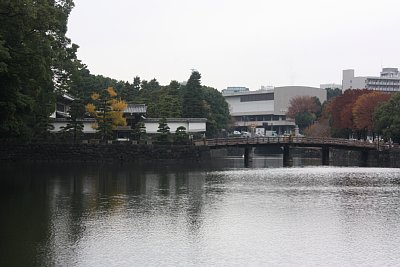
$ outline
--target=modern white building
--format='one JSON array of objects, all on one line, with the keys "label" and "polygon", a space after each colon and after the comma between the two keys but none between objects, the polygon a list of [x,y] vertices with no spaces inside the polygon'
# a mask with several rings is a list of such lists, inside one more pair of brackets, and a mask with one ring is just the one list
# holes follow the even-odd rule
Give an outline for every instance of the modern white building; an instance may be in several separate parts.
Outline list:
[{"label": "modern white building", "polygon": [[248,131],[255,128],[255,132],[262,134],[268,131],[274,131],[278,134],[290,133],[294,130],[295,124],[293,120],[286,120],[286,114],[291,99],[298,96],[308,96],[317,97],[322,104],[327,98],[327,94],[325,89],[302,86],[285,86],[283,87],[276,87],[272,89],[265,89],[256,91],[234,92],[229,92],[223,91],[223,95],[228,103],[229,105],[231,115],[235,121],[235,127],[239,130],[244,131]]},{"label": "modern white building", "polygon": [[342,81],[342,87],[344,91],[348,89],[365,89],[381,91],[388,92],[395,92],[400,91],[400,74],[398,68],[383,68],[381,72],[379,77],[371,76],[355,76],[354,69],[343,70]]}]

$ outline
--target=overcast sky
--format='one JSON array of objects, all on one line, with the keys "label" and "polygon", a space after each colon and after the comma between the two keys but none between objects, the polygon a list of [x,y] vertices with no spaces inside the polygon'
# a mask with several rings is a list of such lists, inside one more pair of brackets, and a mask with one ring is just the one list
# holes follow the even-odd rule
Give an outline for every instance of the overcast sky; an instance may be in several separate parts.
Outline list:
[{"label": "overcast sky", "polygon": [[253,90],[259,89],[261,85],[271,85],[275,86],[294,85],[318,86],[322,83],[341,83],[341,73],[343,69],[353,68],[359,76],[378,75],[382,67],[400,67],[400,0],[274,0],[83,0],[75,0],[75,6],[69,19],[69,29],[67,35],[80,47],[78,56],[88,67],[92,74],[99,74],[120,80],[132,82],[135,75],[147,80],[155,78],[164,86],[172,80],[184,81],[189,78],[192,69],[197,69],[202,75],[202,84],[214,87],[221,90],[229,86],[245,86]]}]

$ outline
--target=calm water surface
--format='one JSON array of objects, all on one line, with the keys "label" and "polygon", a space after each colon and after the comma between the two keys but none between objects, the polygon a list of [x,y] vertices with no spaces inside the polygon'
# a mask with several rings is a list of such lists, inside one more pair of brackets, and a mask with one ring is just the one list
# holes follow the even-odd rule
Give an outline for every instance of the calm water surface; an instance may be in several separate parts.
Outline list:
[{"label": "calm water surface", "polygon": [[251,169],[242,168],[241,159],[227,159],[221,165],[189,166],[162,165],[158,166],[61,165],[3,165],[0,180],[0,266],[225,266],[400,266],[400,169],[322,167],[264,168],[257,167],[275,166],[277,159],[257,159]]}]

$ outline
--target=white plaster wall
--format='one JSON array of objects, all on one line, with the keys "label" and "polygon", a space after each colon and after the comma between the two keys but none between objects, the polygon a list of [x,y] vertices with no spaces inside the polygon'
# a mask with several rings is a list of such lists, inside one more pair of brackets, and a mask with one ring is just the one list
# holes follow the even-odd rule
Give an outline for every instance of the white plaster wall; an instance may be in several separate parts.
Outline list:
[{"label": "white plaster wall", "polygon": [[146,122],[144,123],[146,128],[146,133],[157,133],[158,128],[159,124],[160,123],[154,122]]},{"label": "white plaster wall", "polygon": [[94,122],[84,122],[83,125],[84,123],[84,127],[83,131],[86,133],[95,133],[96,131],[92,126]]},{"label": "white plaster wall", "polygon": [[204,122],[191,122],[190,121],[189,126],[187,129],[188,132],[205,132],[206,130],[206,123]]},{"label": "white plaster wall", "polygon": [[[176,129],[181,126],[185,127],[187,132],[205,132],[206,130],[206,123],[204,122],[167,122],[167,124],[170,128],[170,133],[175,133]],[[145,122],[146,132],[149,133],[157,133],[158,128],[160,123],[156,122]]]},{"label": "white plaster wall", "polygon": [[[92,128],[92,126],[93,122],[85,122],[83,123],[84,127],[83,132],[86,133],[95,133],[96,131],[96,130]],[[50,131],[53,132],[57,132],[61,130],[61,127],[64,127],[68,124],[65,122],[53,122],[52,124],[54,127],[54,129]]]},{"label": "white plaster wall", "polygon": [[53,132],[57,132],[61,130],[61,127],[65,127],[67,123],[61,122],[53,122],[52,124],[54,127],[55,128],[50,131]]}]

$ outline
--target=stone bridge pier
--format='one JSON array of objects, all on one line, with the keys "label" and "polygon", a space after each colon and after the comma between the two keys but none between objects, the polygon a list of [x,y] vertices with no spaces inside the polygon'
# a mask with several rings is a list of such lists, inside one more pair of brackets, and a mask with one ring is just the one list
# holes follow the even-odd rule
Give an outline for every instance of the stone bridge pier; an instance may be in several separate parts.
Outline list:
[{"label": "stone bridge pier", "polygon": [[247,169],[248,168],[250,167],[252,162],[253,162],[254,152],[254,147],[252,146],[246,146],[244,150],[244,165]]},{"label": "stone bridge pier", "polygon": [[[293,166],[293,158],[290,152],[290,148],[291,148],[289,144],[283,146],[283,166],[285,167],[289,167]],[[330,164],[330,147],[328,146],[322,146],[321,149],[321,164],[324,166],[329,166]]]}]

